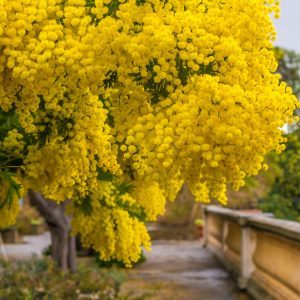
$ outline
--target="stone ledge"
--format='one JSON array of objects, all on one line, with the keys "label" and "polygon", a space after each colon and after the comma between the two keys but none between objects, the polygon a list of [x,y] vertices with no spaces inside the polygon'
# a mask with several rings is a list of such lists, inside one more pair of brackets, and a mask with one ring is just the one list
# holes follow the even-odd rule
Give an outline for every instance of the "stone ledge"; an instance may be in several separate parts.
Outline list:
[{"label": "stone ledge", "polygon": [[210,214],[216,214],[233,221],[243,226],[247,226],[266,231],[298,241],[300,241],[300,223],[285,220],[275,219],[272,214],[259,213],[254,213],[239,211],[235,211],[231,209],[214,206],[206,206],[204,209],[206,213]]},{"label": "stone ledge", "polygon": [[214,214],[219,215],[225,218],[225,219],[229,219],[237,223],[242,226],[245,226],[249,218],[257,217],[257,215],[270,218],[273,217],[273,214],[267,213],[263,213],[259,211],[252,212],[248,211],[238,211],[227,208],[218,207],[218,206],[209,205],[204,207],[204,212],[207,214]]},{"label": "stone ledge", "polygon": [[300,242],[300,223],[295,222],[276,219],[272,218],[268,218],[263,216],[255,216],[247,220],[247,225],[254,228],[272,233],[278,235]]},{"label": "stone ledge", "polygon": [[[248,211],[235,211],[230,209],[213,206],[206,206],[204,209],[205,221],[205,244],[220,260],[238,281],[240,289],[246,289],[255,299],[262,300],[272,299],[281,300],[296,300],[300,299],[300,228],[300,223],[272,218],[272,214],[266,214],[259,212],[252,213]],[[234,250],[237,246],[240,251],[237,251],[238,263],[232,260],[229,254],[233,244],[234,242]],[[234,230],[237,225],[241,230]]]}]

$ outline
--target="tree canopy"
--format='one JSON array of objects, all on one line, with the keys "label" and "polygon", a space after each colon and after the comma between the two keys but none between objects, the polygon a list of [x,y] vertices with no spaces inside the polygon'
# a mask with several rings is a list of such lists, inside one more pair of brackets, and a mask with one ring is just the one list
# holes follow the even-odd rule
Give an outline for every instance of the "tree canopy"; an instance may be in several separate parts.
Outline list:
[{"label": "tree canopy", "polygon": [[270,14],[279,15],[278,1],[270,0],[168,0],[0,0],[0,131],[1,137],[0,160],[1,196],[0,225],[13,223],[18,208],[17,200],[22,190],[32,189],[55,201],[71,200],[68,210],[71,215],[74,233],[79,233],[86,244],[94,247],[104,259],[113,258],[124,260],[127,264],[138,259],[141,245],[149,248],[149,237],[143,221],[156,219],[157,215],[163,213],[166,199],[172,200],[185,181],[199,201],[207,202],[212,198],[226,204],[226,185],[230,184],[236,189],[243,185],[245,176],[256,175],[261,168],[267,168],[263,157],[272,150],[283,151],[285,139],[280,129],[285,123],[292,120],[297,101],[292,92],[276,73],[277,63],[271,46],[276,36]]}]

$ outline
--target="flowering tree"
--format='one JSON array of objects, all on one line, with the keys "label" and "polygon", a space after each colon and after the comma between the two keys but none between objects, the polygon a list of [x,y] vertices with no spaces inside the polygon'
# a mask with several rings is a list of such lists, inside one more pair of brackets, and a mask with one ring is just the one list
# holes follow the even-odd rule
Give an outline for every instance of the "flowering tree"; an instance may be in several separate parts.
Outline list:
[{"label": "flowering tree", "polygon": [[284,139],[279,128],[292,119],[297,102],[290,89],[275,72],[277,67],[271,44],[276,35],[269,14],[279,14],[278,1],[270,0],[103,0],[0,0],[0,108],[1,151],[0,156],[1,199],[0,226],[13,223],[18,210],[17,200],[22,191],[34,190],[57,202],[69,200],[68,210],[72,218],[73,231],[80,234],[85,244],[94,246],[103,259],[117,258],[128,264],[138,259],[141,245],[149,248],[149,240],[144,221],[156,219],[157,215],[163,213],[166,199],[172,200],[185,181],[198,200],[208,202],[211,197],[226,204],[226,185],[231,184],[236,189],[243,185],[245,176],[255,175],[262,168],[266,168],[263,157],[273,149],[280,153],[284,148]]}]

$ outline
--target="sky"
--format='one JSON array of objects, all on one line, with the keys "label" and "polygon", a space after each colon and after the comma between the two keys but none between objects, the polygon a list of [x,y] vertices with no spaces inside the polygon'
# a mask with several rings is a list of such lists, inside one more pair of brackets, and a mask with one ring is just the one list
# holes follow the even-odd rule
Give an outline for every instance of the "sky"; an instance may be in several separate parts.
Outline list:
[{"label": "sky", "polygon": [[279,20],[275,20],[275,26],[277,30],[277,40],[275,43],[276,45],[292,50],[294,50],[300,53],[300,0],[281,0],[281,16]]}]

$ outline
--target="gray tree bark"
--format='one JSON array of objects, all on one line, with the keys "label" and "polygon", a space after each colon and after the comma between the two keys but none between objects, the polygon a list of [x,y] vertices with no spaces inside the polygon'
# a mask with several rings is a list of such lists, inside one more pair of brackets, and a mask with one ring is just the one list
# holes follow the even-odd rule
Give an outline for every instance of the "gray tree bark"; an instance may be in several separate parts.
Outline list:
[{"label": "gray tree bark", "polygon": [[60,268],[64,271],[70,270],[72,272],[76,272],[76,244],[75,237],[71,236],[70,235],[71,228],[70,223],[70,217],[66,216],[65,211],[66,202],[60,203],[59,204],[53,201],[45,199],[42,195],[34,191],[30,190],[28,194],[31,204],[36,207],[40,214],[44,218],[49,229],[51,235],[52,257],[57,263]]}]

